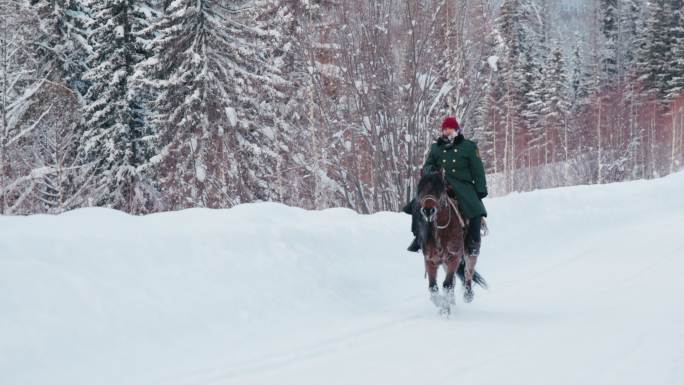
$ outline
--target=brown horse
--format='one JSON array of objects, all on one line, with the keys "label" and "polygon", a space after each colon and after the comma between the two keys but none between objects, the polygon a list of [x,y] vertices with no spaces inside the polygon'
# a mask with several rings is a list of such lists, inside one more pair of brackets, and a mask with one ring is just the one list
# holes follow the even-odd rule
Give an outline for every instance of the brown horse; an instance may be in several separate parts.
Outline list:
[{"label": "brown horse", "polygon": [[[426,173],[419,182],[417,190],[415,209],[414,215],[418,216],[418,239],[425,258],[425,268],[429,281],[429,288],[431,299],[443,314],[449,314],[451,305],[455,303],[454,296],[454,275],[458,275],[463,285],[465,302],[471,302],[474,296],[473,289],[473,281],[486,289],[486,282],[475,270],[477,256],[466,255],[465,241],[466,229],[467,224],[459,212],[457,203],[447,194],[447,183],[442,172]],[[444,295],[440,295],[437,283],[437,270],[440,265],[447,271],[443,286]]]}]

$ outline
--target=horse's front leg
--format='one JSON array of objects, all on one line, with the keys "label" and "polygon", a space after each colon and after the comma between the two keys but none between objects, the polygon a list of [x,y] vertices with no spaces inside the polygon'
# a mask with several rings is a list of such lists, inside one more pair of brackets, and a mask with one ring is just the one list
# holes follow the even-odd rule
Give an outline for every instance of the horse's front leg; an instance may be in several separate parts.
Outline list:
[{"label": "horse's front leg", "polygon": [[459,265],[461,261],[461,257],[458,255],[449,255],[446,266],[447,266],[446,276],[443,285],[443,289],[445,290],[447,298],[448,298],[451,304],[455,303],[454,296],[454,282],[455,274]]},{"label": "horse's front leg", "polygon": [[475,267],[477,263],[477,255],[467,255],[465,262],[465,274],[464,291],[464,299],[466,303],[472,302],[474,296],[473,287],[473,280],[475,272]]},{"label": "horse's front leg", "polygon": [[434,294],[438,292],[438,287],[436,279],[437,275],[438,263],[434,262],[432,258],[425,258],[425,269],[428,277],[429,285],[429,291]]}]

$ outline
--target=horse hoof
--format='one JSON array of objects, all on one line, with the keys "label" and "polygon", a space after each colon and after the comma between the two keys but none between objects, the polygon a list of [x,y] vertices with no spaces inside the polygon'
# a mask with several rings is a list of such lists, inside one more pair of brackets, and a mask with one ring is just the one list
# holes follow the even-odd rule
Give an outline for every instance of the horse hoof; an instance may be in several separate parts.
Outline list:
[{"label": "horse hoof", "polygon": [[444,294],[446,302],[450,305],[455,305],[456,301],[455,300],[454,290],[452,289],[447,289]]},{"label": "horse hoof", "polygon": [[447,318],[450,316],[451,310],[449,306],[445,306],[447,307],[441,307],[439,312],[442,317]]},{"label": "horse hoof", "polygon": [[472,289],[466,289],[463,296],[464,300],[465,301],[463,302],[470,303],[473,301],[474,297],[474,293]]},{"label": "horse hoof", "polygon": [[439,294],[438,292],[431,292],[430,295],[430,299],[431,301],[436,307],[441,308],[442,306],[442,298]]}]

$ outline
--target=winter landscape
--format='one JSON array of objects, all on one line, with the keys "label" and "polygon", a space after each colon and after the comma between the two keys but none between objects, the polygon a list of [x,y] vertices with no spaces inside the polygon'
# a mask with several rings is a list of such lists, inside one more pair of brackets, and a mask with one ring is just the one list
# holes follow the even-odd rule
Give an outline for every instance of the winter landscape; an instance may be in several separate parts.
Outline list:
[{"label": "winter landscape", "polygon": [[[0,0],[0,385],[50,385],[451,384],[684,385],[684,205],[684,0],[236,0]],[[425,261],[445,238],[452,237],[490,286],[476,287],[472,303],[458,280],[449,315],[431,302]],[[489,234],[480,241],[479,220],[486,211]],[[401,209],[412,202],[414,223]]]}]

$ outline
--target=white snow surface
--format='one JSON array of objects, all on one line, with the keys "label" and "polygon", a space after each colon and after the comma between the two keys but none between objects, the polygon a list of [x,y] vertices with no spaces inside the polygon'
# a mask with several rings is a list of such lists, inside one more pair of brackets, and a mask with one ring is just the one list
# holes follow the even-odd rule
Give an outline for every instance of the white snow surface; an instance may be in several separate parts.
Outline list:
[{"label": "white snow surface", "polygon": [[51,385],[396,384],[621,384],[684,384],[684,208],[681,203],[684,172],[657,180],[555,189],[486,199],[491,235],[484,239],[478,270],[490,283],[490,290],[477,289],[474,303],[466,304],[460,300],[450,318],[442,318],[428,299],[421,255],[404,251],[411,239],[409,216],[397,212],[360,215],[345,209],[309,211],[271,203],[247,204],[224,210],[196,209],[135,217],[111,210],[94,208],[76,210],[58,216],[0,217],[0,385]]}]

